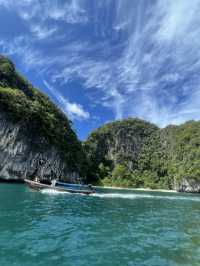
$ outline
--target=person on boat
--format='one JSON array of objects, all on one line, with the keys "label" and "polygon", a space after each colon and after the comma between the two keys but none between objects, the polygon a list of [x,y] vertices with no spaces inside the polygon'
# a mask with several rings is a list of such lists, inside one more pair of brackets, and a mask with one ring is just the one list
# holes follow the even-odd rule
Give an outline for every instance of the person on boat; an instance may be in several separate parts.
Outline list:
[{"label": "person on boat", "polygon": [[39,183],[40,181],[38,177],[36,176],[34,179],[34,181]]},{"label": "person on boat", "polygon": [[55,187],[56,183],[56,179],[53,179],[51,182],[51,186],[54,187]]}]

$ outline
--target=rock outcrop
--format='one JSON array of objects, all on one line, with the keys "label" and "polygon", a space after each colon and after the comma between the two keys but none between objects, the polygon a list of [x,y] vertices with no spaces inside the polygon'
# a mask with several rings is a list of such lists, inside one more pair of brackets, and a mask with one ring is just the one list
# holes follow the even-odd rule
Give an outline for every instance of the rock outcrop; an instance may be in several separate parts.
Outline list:
[{"label": "rock outcrop", "polygon": [[50,180],[54,178],[66,179],[75,182],[78,177],[79,179],[79,173],[75,171],[73,172],[69,169],[65,161],[61,158],[58,150],[55,146],[51,145],[44,150],[42,149],[43,143],[43,138],[38,137],[37,142],[41,145],[41,149],[39,148],[36,149],[33,147],[32,140],[22,133],[21,125],[17,124],[14,124],[8,120],[7,120],[5,115],[0,114],[0,178],[7,180],[22,180],[25,178],[33,178],[37,176],[42,180]]},{"label": "rock outcrop", "polygon": [[182,180],[181,181],[177,183],[175,182],[173,189],[178,191],[179,192],[183,192],[196,193],[200,193],[200,183],[199,181],[191,180],[189,179],[191,178],[182,178]]},{"label": "rock outcrop", "polygon": [[163,129],[160,129],[154,125],[142,120],[136,119],[128,119],[109,123],[92,132],[85,143],[85,150],[86,150],[90,167],[90,183],[92,180],[99,181],[106,180],[106,185],[127,185],[137,187],[144,187],[170,189],[174,189],[178,191],[193,192],[200,192],[200,122],[191,121],[179,126],[169,126]]},{"label": "rock outcrop", "polygon": [[43,94],[32,86],[16,72],[15,68],[11,61],[1,55],[0,60],[0,178],[7,180],[22,180],[25,178],[33,178],[37,176],[41,179],[48,180],[55,178],[62,180],[67,180],[71,182],[76,182],[82,174],[82,166],[84,159],[84,155],[81,143],[77,138],[71,127],[71,123],[59,109]]},{"label": "rock outcrop", "polygon": [[134,119],[130,118],[130,119],[113,122],[107,124],[99,128],[90,134],[86,142],[85,143],[85,147],[91,158],[89,159],[95,158],[95,165],[92,167],[95,167],[102,162],[110,164],[113,168],[116,164],[127,162],[130,169],[134,168],[134,164],[136,163],[139,156],[144,146],[148,144],[151,139],[152,135],[159,130],[156,126],[148,122],[138,119]]}]

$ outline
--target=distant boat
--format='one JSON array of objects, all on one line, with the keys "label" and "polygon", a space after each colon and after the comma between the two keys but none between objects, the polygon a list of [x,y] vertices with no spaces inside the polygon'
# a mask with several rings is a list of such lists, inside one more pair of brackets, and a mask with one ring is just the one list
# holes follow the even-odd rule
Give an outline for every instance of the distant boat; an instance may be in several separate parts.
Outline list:
[{"label": "distant boat", "polygon": [[25,178],[25,183],[32,189],[36,190],[40,190],[49,189],[55,191],[67,192],[74,193],[79,193],[88,195],[91,194],[95,193],[95,190],[91,187],[93,186],[87,185],[75,184],[60,182],[61,181],[52,182],[52,185],[50,185],[39,182],[26,179]]}]

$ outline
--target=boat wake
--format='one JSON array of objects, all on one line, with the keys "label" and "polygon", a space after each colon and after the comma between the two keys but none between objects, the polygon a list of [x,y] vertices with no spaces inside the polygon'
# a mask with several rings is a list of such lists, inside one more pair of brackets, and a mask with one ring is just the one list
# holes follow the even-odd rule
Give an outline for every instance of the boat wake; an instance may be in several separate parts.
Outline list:
[{"label": "boat wake", "polygon": [[[200,202],[200,197],[194,196],[168,196],[154,195],[146,194],[122,193],[96,193],[89,195],[89,197],[94,197],[112,199],[112,198],[121,199],[128,199],[132,200],[137,199],[145,199],[166,200],[179,200]],[[42,191],[40,192],[44,194],[57,195],[61,195],[63,194],[72,195],[72,193],[63,191],[58,191],[49,189],[40,190]],[[76,195],[86,196],[88,195],[85,195],[80,193],[76,193]]]},{"label": "boat wake", "polygon": [[163,196],[157,195],[143,194],[123,193],[94,193],[96,194],[91,194],[90,196],[102,198],[113,198],[130,199],[142,199],[147,198],[151,199],[166,200],[178,200],[193,201],[200,202],[200,197],[192,196],[193,197],[187,196]]},{"label": "boat wake", "polygon": [[70,195],[78,195],[87,196],[86,194],[80,193],[73,193],[66,191],[61,191],[50,189],[45,189],[41,190],[41,193],[44,194],[56,195],[60,195],[64,194],[67,195],[65,194]]},{"label": "boat wake", "polygon": [[62,194],[72,194],[70,192],[64,191],[60,191],[49,189],[44,189],[40,191],[42,192],[40,193],[45,194],[59,195]]}]

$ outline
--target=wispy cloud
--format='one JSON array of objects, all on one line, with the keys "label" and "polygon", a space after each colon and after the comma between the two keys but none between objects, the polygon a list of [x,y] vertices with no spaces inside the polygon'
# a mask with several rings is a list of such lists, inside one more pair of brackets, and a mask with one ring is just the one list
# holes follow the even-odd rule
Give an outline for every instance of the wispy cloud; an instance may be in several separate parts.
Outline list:
[{"label": "wispy cloud", "polygon": [[56,20],[61,20],[67,23],[75,24],[78,23],[85,23],[88,21],[87,14],[84,8],[84,1],[78,0],[70,0],[72,1],[68,1],[59,5],[58,6],[58,2],[55,1],[53,6],[51,2],[48,9],[46,12],[46,17],[49,18]]},{"label": "wispy cloud", "polygon": [[18,1],[10,0],[0,0],[0,7],[4,7],[8,10],[13,11],[23,20],[26,22],[26,26],[29,27],[31,33],[33,33],[33,36],[40,40],[48,38],[54,34],[54,38],[58,28],[54,25],[59,22],[63,22],[67,24],[78,24],[87,23],[88,19],[87,14],[84,8],[84,1],[79,0],[61,1],[52,1],[46,0],[42,1],[38,0],[22,0]]},{"label": "wispy cloud", "polygon": [[[138,116],[164,126],[170,123],[180,123],[188,119],[200,119],[199,99],[200,89],[200,78],[198,74],[200,70],[200,43],[199,39],[200,31],[200,0],[163,0],[149,1],[111,0],[90,2],[90,0],[52,1],[48,0],[42,1],[25,0],[19,1],[0,0],[0,6],[15,11],[26,24],[31,34],[9,42],[1,40],[0,45],[5,53],[22,55],[25,63],[29,66],[38,66],[41,73],[48,74],[52,82],[63,85],[77,80],[82,86],[85,94],[89,95],[89,105],[96,104],[112,110],[116,119],[131,116]],[[64,99],[62,95],[54,90],[54,96],[67,113],[77,117],[88,118],[90,114],[83,110],[82,106]],[[59,33],[65,36],[64,41],[55,44],[54,49],[51,48],[50,52],[44,51],[37,42],[49,41],[54,42]]]},{"label": "wispy cloud", "polygon": [[61,108],[66,115],[70,117],[70,119],[75,120],[82,120],[89,119],[90,115],[89,112],[85,111],[83,108],[83,106],[74,102],[73,103],[71,102],[58,92],[58,90],[55,90],[53,86],[50,85],[47,81],[43,80],[43,82],[46,87],[56,99],[58,102]]},{"label": "wispy cloud", "polygon": [[20,37],[14,38],[11,43],[8,39],[2,40],[0,40],[0,47],[1,53],[2,53],[8,56],[16,56],[20,59],[21,63],[22,64],[26,66],[25,69],[27,70],[34,69],[38,71],[38,73],[40,73],[45,70],[46,65],[48,62],[47,58],[43,55],[42,55],[41,51],[37,50],[32,47],[29,39],[23,36],[18,36]]},{"label": "wispy cloud", "polygon": [[84,23],[88,21],[87,14],[84,8],[85,6],[85,0],[81,0],[53,1],[43,0],[45,1],[35,0],[22,0],[18,1],[10,0],[0,0],[0,5],[10,10],[14,9],[19,15],[23,19],[28,20],[35,19],[42,21],[48,20],[48,19],[65,21],[64,22],[73,24],[80,23]]},{"label": "wispy cloud", "polygon": [[57,30],[57,29],[58,28],[54,27],[49,28],[43,25],[39,24],[34,24],[30,26],[30,30],[33,34],[33,35],[39,39],[45,39],[53,35]]}]

